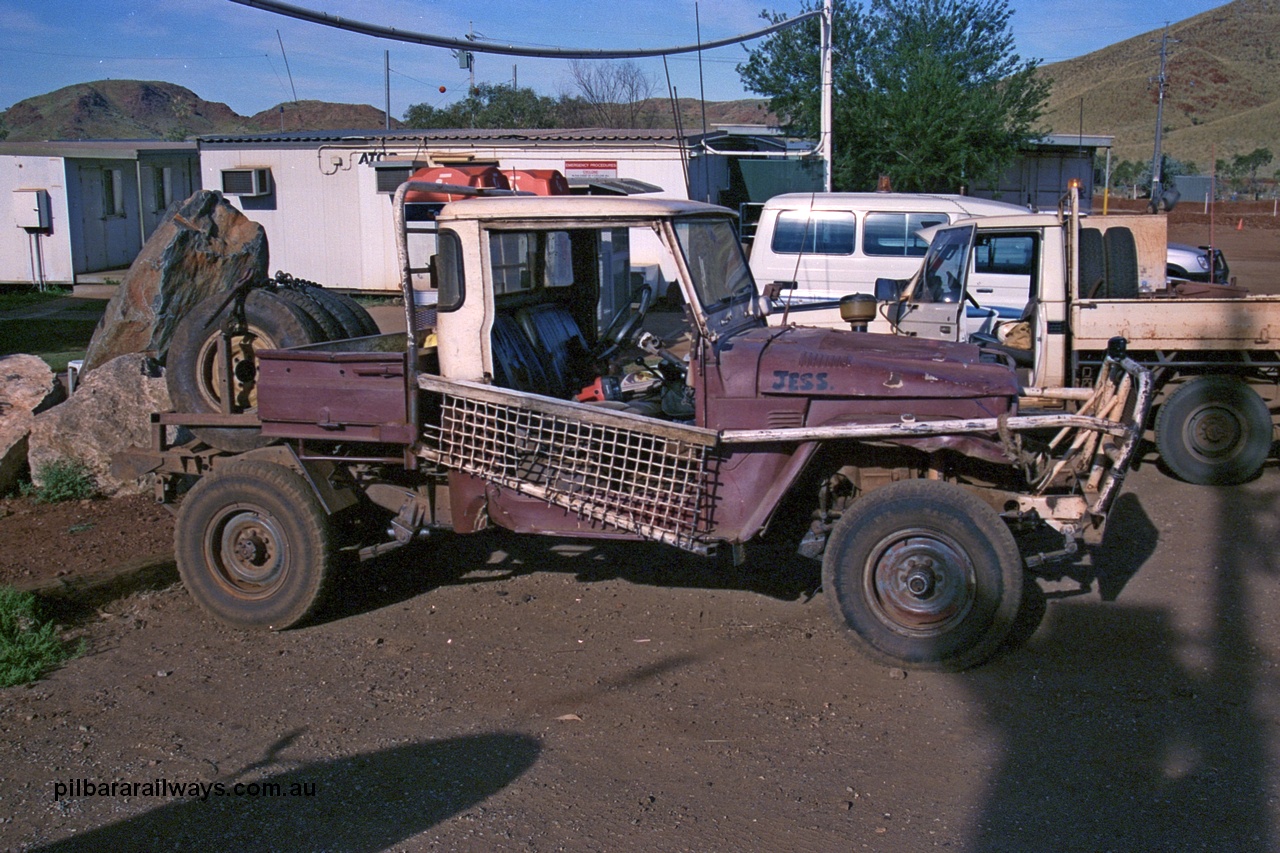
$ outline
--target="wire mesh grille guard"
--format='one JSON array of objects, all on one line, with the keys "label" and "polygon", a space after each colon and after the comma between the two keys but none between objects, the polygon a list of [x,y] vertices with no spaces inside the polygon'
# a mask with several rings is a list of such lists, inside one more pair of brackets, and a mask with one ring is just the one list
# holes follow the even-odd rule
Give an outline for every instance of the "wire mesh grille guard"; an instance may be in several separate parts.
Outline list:
[{"label": "wire mesh grille guard", "polygon": [[492,399],[500,394],[486,388],[482,398],[448,393],[441,395],[439,425],[426,425],[421,455],[446,467],[468,473],[565,508],[587,518],[690,550],[703,550],[708,529],[714,441],[700,431],[656,422],[651,430],[646,420],[516,394],[506,401]]}]

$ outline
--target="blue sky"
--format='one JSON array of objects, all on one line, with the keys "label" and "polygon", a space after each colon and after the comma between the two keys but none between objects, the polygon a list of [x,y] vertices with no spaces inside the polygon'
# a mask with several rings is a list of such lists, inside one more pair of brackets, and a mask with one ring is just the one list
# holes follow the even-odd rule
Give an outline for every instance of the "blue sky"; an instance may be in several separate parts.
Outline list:
[{"label": "blue sky", "polygon": [[[384,51],[390,50],[391,113],[399,118],[412,103],[444,106],[465,94],[468,76],[448,50],[386,41],[287,18],[224,0],[0,0],[0,108],[71,84],[111,78],[161,80],[185,86],[206,100],[223,102],[245,116],[294,98],[385,105]],[[495,42],[556,47],[653,48],[697,43],[697,19],[704,42],[763,28],[761,9],[797,14],[800,0],[551,0],[290,0],[294,5],[371,23],[457,38],[471,32]],[[1159,7],[1139,0],[1011,0],[1013,30],[1020,55],[1050,62],[1071,58],[1223,5],[1199,0],[1168,0]],[[565,61],[476,54],[477,82],[516,83],[552,96],[574,91]],[[746,56],[742,45],[702,53],[701,84],[709,101],[747,97],[734,68]],[[696,53],[668,58],[671,83],[682,97],[698,96],[700,81]],[[658,94],[666,95],[667,78],[661,59],[637,60],[654,79]]]}]

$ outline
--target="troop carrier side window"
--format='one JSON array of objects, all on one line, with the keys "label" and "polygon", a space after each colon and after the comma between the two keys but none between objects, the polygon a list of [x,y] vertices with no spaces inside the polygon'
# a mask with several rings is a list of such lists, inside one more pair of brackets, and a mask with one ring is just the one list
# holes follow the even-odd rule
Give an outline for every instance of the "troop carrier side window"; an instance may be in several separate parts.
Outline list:
[{"label": "troop carrier side window", "polygon": [[771,243],[772,250],[779,254],[852,255],[855,249],[856,237],[856,221],[853,213],[840,211],[800,211],[783,211],[778,214]]},{"label": "troop carrier side window", "polygon": [[923,229],[948,223],[948,216],[940,213],[889,213],[880,212],[867,214],[864,219],[863,251],[865,255],[893,257],[923,257],[929,244],[917,234]]}]

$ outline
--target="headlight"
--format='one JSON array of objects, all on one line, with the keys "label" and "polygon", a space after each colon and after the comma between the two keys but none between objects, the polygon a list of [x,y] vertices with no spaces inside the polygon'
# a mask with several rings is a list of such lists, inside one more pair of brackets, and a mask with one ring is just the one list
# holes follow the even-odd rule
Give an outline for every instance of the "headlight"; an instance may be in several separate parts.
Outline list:
[{"label": "headlight", "polygon": [[1197,263],[1201,270],[1206,271],[1209,269],[1209,262],[1206,254],[1197,254],[1196,259]]}]

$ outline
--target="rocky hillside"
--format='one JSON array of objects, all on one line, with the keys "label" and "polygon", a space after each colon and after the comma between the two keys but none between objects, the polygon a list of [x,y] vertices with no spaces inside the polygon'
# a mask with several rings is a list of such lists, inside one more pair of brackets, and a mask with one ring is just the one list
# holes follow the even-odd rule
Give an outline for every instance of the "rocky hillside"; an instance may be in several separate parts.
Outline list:
[{"label": "rocky hillside", "polygon": [[[1280,0],[1238,0],[1170,26],[1163,119],[1165,130],[1163,150],[1170,156],[1207,170],[1213,162],[1267,147],[1280,159]],[[1153,154],[1156,119],[1157,86],[1154,82],[1160,67],[1161,30],[1130,39],[1076,59],[1044,66],[1042,71],[1054,81],[1045,121],[1054,132],[1114,135],[1114,158],[1118,160],[1149,160]]]},{"label": "rocky hillside", "polygon": [[179,140],[203,134],[312,130],[384,127],[384,112],[369,105],[341,104],[313,101],[287,102],[247,118],[236,113],[224,103],[206,101],[182,86],[156,81],[107,80],[74,85],[19,102],[0,114],[0,130],[8,130],[7,141],[110,139],[160,139]]},{"label": "rocky hillside", "polygon": [[[248,117],[239,115],[224,103],[205,101],[191,91],[175,84],[151,81],[109,80],[75,85],[21,101],[0,114],[0,131],[8,131],[7,141],[106,139],[159,139],[178,140],[209,134],[382,128],[386,125],[383,111],[369,105],[310,101],[286,102]],[[764,124],[774,121],[763,100],[751,99],[706,104],[707,123]],[[696,100],[681,99],[681,113],[685,128],[691,132],[701,128],[702,107]],[[673,119],[668,101],[651,105],[658,126],[671,126]],[[403,126],[393,118],[392,127]]]}]

